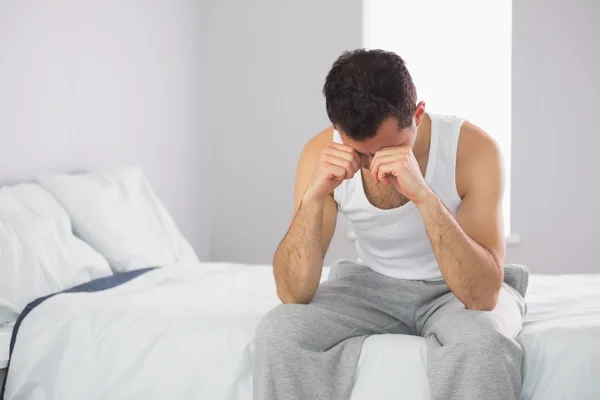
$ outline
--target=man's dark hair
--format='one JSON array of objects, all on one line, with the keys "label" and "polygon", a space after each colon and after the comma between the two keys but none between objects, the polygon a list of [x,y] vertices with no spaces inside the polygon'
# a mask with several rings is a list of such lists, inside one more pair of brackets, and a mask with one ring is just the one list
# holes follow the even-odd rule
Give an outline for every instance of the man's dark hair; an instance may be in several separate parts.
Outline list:
[{"label": "man's dark hair", "polygon": [[323,91],[326,101],[326,110],[331,122],[346,135],[355,140],[361,141],[374,137],[378,126],[389,117],[395,117],[398,121],[400,130],[410,126],[416,109],[417,96],[415,86],[402,58],[395,53],[381,50],[372,50],[359,49],[344,52],[334,63],[326,78]]}]

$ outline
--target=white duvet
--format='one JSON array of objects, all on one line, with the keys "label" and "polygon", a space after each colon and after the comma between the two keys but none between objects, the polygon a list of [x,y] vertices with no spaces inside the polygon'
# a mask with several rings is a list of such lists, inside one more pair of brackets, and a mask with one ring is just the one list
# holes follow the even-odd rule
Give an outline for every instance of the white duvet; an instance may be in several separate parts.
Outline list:
[{"label": "white duvet", "polygon": [[[252,336],[261,316],[278,303],[270,267],[217,263],[206,263],[197,269],[165,268],[151,271],[118,287],[99,292],[62,294],[46,300],[27,316],[20,327],[8,375],[5,399],[61,399],[65,400],[172,399],[251,399]],[[600,293],[600,275],[537,276],[533,275],[527,296],[529,312],[520,340],[525,348],[523,399],[600,399]],[[429,399],[429,392],[425,373],[426,349],[423,338],[397,335],[379,335],[367,338],[360,358],[352,399]]]}]

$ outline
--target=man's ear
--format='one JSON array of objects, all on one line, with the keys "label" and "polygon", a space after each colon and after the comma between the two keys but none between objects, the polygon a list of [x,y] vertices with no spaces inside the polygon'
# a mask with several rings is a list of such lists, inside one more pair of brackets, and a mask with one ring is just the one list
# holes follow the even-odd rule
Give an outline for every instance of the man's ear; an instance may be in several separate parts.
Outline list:
[{"label": "man's ear", "polygon": [[417,104],[414,118],[416,126],[418,128],[424,119],[425,115],[425,103],[426,102],[422,101]]}]

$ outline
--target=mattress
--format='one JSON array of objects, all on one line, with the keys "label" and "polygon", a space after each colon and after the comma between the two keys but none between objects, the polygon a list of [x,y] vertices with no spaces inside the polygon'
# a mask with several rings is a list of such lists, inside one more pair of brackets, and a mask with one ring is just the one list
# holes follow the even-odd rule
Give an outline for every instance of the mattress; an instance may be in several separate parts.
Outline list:
[{"label": "mattress", "polygon": [[[100,293],[60,295],[47,300],[30,313],[21,325],[7,383],[6,399],[17,399],[36,387],[37,399],[91,399],[122,398],[146,400],[168,398],[252,399],[252,364],[254,332],[262,316],[278,303],[271,267],[224,263],[206,263],[193,270],[161,269],[150,272],[123,286]],[[596,399],[600,390],[600,297],[600,279],[600,275],[531,276],[528,294],[528,314],[519,340],[525,349],[523,392],[522,399],[535,400],[570,399]],[[426,344],[424,338],[401,335],[373,335],[366,340],[359,360],[352,399],[430,399],[426,373]],[[20,340],[28,345],[19,347]]]}]

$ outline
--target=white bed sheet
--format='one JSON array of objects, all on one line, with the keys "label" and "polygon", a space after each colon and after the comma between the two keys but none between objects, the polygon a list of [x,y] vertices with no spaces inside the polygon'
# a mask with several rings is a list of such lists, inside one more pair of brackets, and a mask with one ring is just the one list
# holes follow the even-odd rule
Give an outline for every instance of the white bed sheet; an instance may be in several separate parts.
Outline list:
[{"label": "white bed sheet", "polygon": [[0,325],[0,369],[6,368],[8,363],[9,357],[9,352],[10,342],[12,334],[14,323],[9,324]]},{"label": "white bed sheet", "polygon": [[[271,267],[218,263],[206,263],[194,270],[167,269],[153,271],[121,287],[96,294],[73,294],[58,296],[43,303],[25,319],[18,338],[27,344],[20,356],[12,360],[6,400],[19,398],[27,388],[38,387],[38,394],[30,399],[95,399],[118,398],[140,399],[185,398],[250,400],[252,396],[252,341],[255,329],[262,316],[277,303]],[[600,275],[531,276],[528,296],[529,312],[520,340],[525,348],[523,399],[532,400],[573,399],[596,399],[600,389],[600,285]],[[352,399],[430,399],[426,375],[426,346],[423,338],[397,335],[377,335],[366,339],[359,362]],[[66,315],[74,329],[61,327],[53,331],[55,320]],[[53,367],[61,360],[77,360],[77,369],[63,362],[60,369]],[[95,317],[87,321],[91,309]],[[127,295],[116,297],[117,291]],[[82,379],[72,379],[80,373]]]},{"label": "white bed sheet", "polygon": [[519,341],[525,350],[523,392],[522,399],[600,399],[600,274],[582,274],[580,275],[533,275],[530,279],[529,290],[527,296],[529,310]]}]

